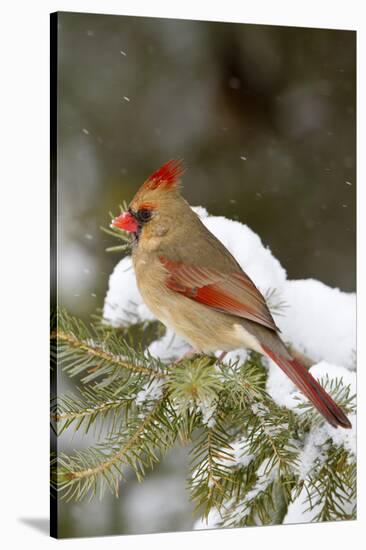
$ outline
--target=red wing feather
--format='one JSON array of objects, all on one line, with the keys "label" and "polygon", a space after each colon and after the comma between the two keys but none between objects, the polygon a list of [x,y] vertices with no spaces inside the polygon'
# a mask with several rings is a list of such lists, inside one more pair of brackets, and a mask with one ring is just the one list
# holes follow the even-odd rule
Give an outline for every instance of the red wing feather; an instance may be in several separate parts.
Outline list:
[{"label": "red wing feather", "polygon": [[162,257],[159,258],[169,273],[166,283],[168,288],[189,298],[219,311],[247,319],[256,322],[273,330],[278,330],[274,322],[262,295],[249,278],[243,273],[237,272],[226,274],[221,273],[217,270],[209,268],[191,266]]}]

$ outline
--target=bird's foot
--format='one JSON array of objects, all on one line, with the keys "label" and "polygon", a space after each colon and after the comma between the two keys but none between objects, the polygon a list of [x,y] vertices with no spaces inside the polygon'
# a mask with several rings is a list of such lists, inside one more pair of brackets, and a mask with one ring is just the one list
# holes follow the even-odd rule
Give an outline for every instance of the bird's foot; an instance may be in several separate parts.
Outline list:
[{"label": "bird's foot", "polygon": [[173,366],[174,364],[178,364],[183,361],[188,359],[192,359],[200,355],[197,351],[191,350],[190,350],[186,352],[180,357],[173,362]]},{"label": "bird's foot", "polygon": [[[194,350],[189,350],[176,360],[172,363],[174,364],[178,364],[183,361],[188,359],[193,359],[200,356],[202,354]],[[215,364],[221,364],[223,360],[227,353],[227,351],[223,351],[215,360]]]},{"label": "bird's foot", "polygon": [[223,351],[216,360],[215,363],[218,364],[222,363],[223,360],[227,354],[227,351]]}]

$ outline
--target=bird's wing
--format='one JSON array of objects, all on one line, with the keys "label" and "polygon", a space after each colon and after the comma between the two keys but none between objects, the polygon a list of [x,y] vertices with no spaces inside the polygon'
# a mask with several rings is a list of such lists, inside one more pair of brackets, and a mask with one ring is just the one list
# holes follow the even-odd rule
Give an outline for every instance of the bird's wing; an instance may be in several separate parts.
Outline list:
[{"label": "bird's wing", "polygon": [[168,272],[166,285],[169,289],[216,310],[256,322],[275,331],[279,331],[274,322],[263,296],[250,279],[244,272],[221,273],[220,271],[210,268],[194,266],[171,260],[165,257],[160,257],[160,260]]}]

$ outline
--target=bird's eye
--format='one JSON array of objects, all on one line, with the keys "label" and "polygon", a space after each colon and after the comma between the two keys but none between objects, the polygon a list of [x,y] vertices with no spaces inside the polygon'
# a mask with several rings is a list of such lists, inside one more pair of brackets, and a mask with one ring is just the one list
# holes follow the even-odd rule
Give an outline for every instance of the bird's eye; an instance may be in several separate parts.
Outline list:
[{"label": "bird's eye", "polygon": [[148,209],[144,208],[138,210],[137,215],[138,219],[142,222],[146,222],[150,220],[152,215],[152,211]]}]

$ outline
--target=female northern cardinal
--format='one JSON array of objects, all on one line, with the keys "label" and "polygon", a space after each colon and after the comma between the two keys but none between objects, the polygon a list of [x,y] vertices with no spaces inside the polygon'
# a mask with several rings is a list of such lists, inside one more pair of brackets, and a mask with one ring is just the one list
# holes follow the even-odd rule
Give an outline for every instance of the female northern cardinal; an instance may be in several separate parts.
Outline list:
[{"label": "female northern cardinal", "polygon": [[351,428],[351,423],[343,412],[304,366],[291,356],[278,334],[279,330],[276,326],[263,296],[227,249],[203,224],[180,193],[177,181],[183,172],[181,163],[172,159],[151,175],[143,184],[131,202],[128,210],[113,220],[112,225],[133,234],[133,263],[139,290],[145,302],[158,319],[182,336],[199,352],[227,351],[241,347],[248,348],[271,358],[310,400],[333,427]]}]

